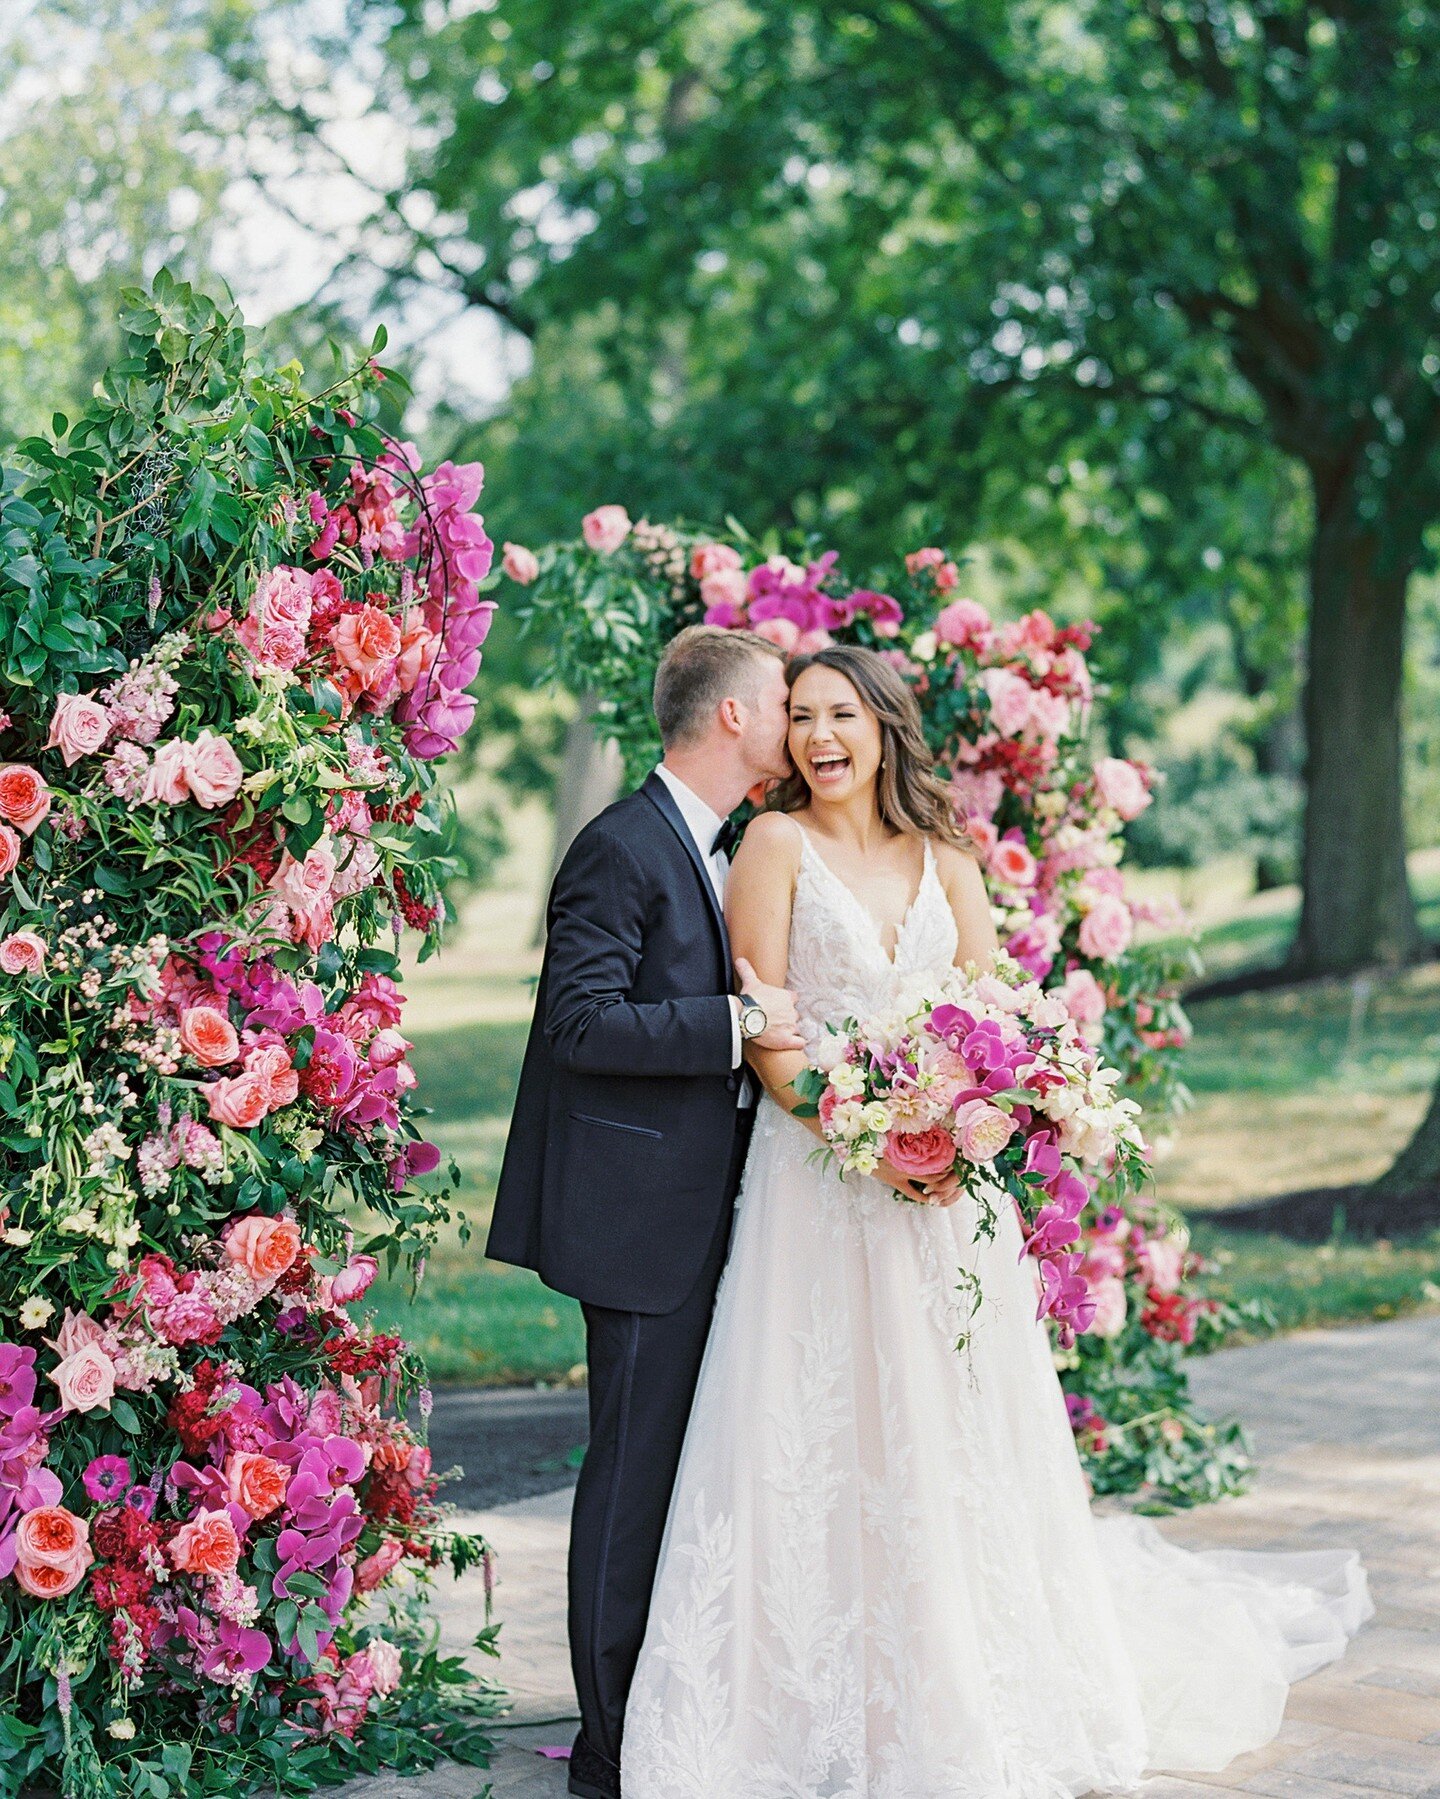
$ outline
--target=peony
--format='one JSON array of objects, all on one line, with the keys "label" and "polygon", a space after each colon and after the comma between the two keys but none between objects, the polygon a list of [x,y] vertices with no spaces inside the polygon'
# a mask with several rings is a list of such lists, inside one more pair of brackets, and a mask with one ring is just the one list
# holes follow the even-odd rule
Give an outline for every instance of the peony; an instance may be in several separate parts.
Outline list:
[{"label": "peony", "polygon": [[11,933],[0,942],[0,971],[10,975],[43,973],[46,955],[46,946],[43,939],[32,931],[22,930]]},{"label": "peony", "polygon": [[992,667],[982,670],[979,680],[990,701],[990,718],[995,730],[1003,737],[1011,738],[1020,735],[1031,722],[1033,701],[1035,691],[1025,679],[1009,668]]},{"label": "peony", "polygon": [[538,559],[533,552],[521,545],[508,542],[503,545],[502,570],[511,579],[522,585],[529,585],[539,576],[540,568]]},{"label": "peony", "polygon": [[56,1365],[49,1377],[59,1392],[62,1411],[86,1413],[96,1409],[108,1411],[116,1387],[115,1364],[97,1342],[85,1342]]},{"label": "peony", "polygon": [[700,583],[700,596],[706,607],[730,607],[742,613],[747,593],[747,582],[743,573],[738,566],[717,569],[703,578]]},{"label": "peony", "polygon": [[1094,975],[1089,970],[1077,968],[1069,972],[1058,994],[1069,1015],[1077,1024],[1086,1025],[1098,1024],[1103,1020],[1107,1007],[1105,995]]},{"label": "peony", "polygon": [[385,1638],[376,1638],[350,1659],[350,1666],[361,1680],[366,1680],[375,1693],[385,1696],[397,1689],[401,1681],[402,1665],[399,1650]]},{"label": "peony", "polygon": [[955,1144],[948,1131],[938,1125],[919,1132],[892,1131],[885,1138],[884,1155],[895,1170],[906,1177],[917,1181],[949,1173],[955,1161]]},{"label": "peony", "polygon": [[1122,899],[1103,894],[1088,910],[1081,922],[1079,932],[1079,946],[1083,954],[1097,960],[1115,960],[1125,952],[1133,937],[1133,922],[1128,907]]},{"label": "peony", "polygon": [[267,1090],[264,1082],[248,1072],[237,1076],[223,1077],[202,1087],[212,1119],[233,1129],[248,1130],[260,1123],[267,1113]]},{"label": "peony", "polygon": [[344,614],[329,634],[329,639],[342,666],[354,676],[356,685],[364,691],[378,687],[393,667],[401,649],[401,633],[393,618],[377,607],[366,603],[358,612]]},{"label": "peony", "polygon": [[91,699],[77,694],[62,694],[57,699],[45,748],[59,748],[66,766],[70,767],[82,756],[94,753],[101,748],[109,732],[112,717],[106,707]]},{"label": "peony", "polygon": [[977,1098],[963,1103],[955,1112],[955,1124],[961,1157],[974,1164],[992,1161],[1009,1143],[1017,1127],[1013,1116]]},{"label": "peony", "polygon": [[1164,1294],[1177,1292],[1183,1283],[1186,1251],[1184,1243],[1173,1236],[1149,1239],[1137,1245],[1136,1254],[1151,1287]]},{"label": "peony", "polygon": [[1123,1281],[1117,1278],[1105,1278],[1090,1287],[1090,1296],[1095,1306],[1095,1314],[1090,1330],[1091,1334],[1107,1339],[1117,1337],[1124,1328],[1127,1315],[1127,1298]]},{"label": "peony", "polygon": [[963,599],[952,602],[940,611],[936,619],[934,628],[935,634],[940,643],[958,647],[968,646],[981,649],[987,644],[992,634],[992,622],[986,609],[974,600]]},{"label": "peony", "polygon": [[240,1451],[229,1454],[224,1469],[226,1496],[230,1502],[239,1505],[251,1518],[262,1519],[275,1511],[285,1500],[291,1473],[285,1465],[264,1454]]},{"label": "peony", "polygon": [[221,1012],[209,1006],[194,1006],[183,1011],[180,1016],[179,1035],[182,1046],[204,1068],[218,1067],[233,1061],[239,1053],[239,1039],[235,1028]]},{"label": "peony", "polygon": [[50,789],[43,779],[33,768],[23,764],[0,765],[0,819],[14,826],[26,836],[32,835],[48,814],[51,803]]},{"label": "peony", "polygon": [[999,882],[1009,887],[1026,888],[1033,886],[1038,872],[1035,858],[1023,842],[1010,836],[995,843],[988,856],[989,869]]},{"label": "peony", "polygon": [[593,550],[605,555],[613,553],[627,538],[632,528],[630,519],[624,507],[617,504],[601,505],[582,519],[582,531],[585,543]]},{"label": "peony", "polygon": [[229,804],[238,793],[245,774],[240,761],[228,739],[207,729],[183,747],[183,778],[191,796],[203,807],[212,810]]},{"label": "peony", "polygon": [[272,1284],[293,1265],[299,1255],[301,1247],[300,1231],[294,1221],[288,1218],[250,1214],[234,1222],[225,1233],[225,1253],[231,1261],[242,1266],[258,1285]]},{"label": "peony", "polygon": [[240,1559],[240,1541],[229,1512],[220,1510],[209,1510],[200,1513],[179,1527],[169,1545],[170,1560],[177,1570],[194,1574],[213,1575],[234,1573]]},{"label": "peony", "polygon": [[18,833],[8,824],[0,823],[0,880],[10,874],[18,863],[21,845]]},{"label": "peony", "polygon": [[1097,760],[1094,766],[1095,785],[1100,799],[1126,821],[1134,819],[1150,804],[1152,798],[1140,769],[1135,763],[1120,758],[1108,757]]},{"label": "peony", "polygon": [[378,1275],[378,1263],[375,1257],[367,1254],[353,1255],[347,1266],[331,1279],[329,1285],[329,1297],[332,1303],[342,1306],[351,1304],[363,1296]]}]

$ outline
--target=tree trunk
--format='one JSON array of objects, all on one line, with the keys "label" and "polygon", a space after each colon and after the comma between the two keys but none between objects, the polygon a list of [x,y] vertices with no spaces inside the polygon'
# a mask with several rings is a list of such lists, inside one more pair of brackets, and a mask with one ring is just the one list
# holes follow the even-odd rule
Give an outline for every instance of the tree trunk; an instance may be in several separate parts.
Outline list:
[{"label": "tree trunk", "polygon": [[620,757],[613,742],[598,739],[593,722],[596,702],[592,696],[583,699],[567,731],[556,795],[554,832],[549,872],[533,939],[536,947],[545,941],[547,895],[563,858],[578,832],[617,796],[622,776]]},{"label": "tree trunk", "polygon": [[1405,603],[1412,563],[1388,559],[1378,534],[1362,526],[1348,506],[1326,508],[1323,494],[1317,493],[1304,706],[1306,741],[1306,798],[1302,848],[1302,912],[1289,963],[1296,974],[1343,973],[1377,963],[1395,965],[1415,959],[1422,942],[1406,873],[1402,781],[1401,716]]},{"label": "tree trunk", "polygon": [[1378,1194],[1410,1195],[1427,1190],[1431,1197],[1429,1222],[1440,1220],[1440,1082],[1437,1082],[1428,1111],[1407,1145],[1400,1152],[1388,1170],[1375,1181],[1372,1189]]}]

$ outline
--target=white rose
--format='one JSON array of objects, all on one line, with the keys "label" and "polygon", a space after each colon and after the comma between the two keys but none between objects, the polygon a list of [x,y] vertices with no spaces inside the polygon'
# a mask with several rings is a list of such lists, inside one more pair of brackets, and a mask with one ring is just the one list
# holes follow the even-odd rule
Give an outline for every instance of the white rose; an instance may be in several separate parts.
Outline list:
[{"label": "white rose", "polygon": [[911,647],[911,656],[917,662],[928,663],[934,660],[938,649],[938,639],[935,630],[928,630],[918,634]]}]

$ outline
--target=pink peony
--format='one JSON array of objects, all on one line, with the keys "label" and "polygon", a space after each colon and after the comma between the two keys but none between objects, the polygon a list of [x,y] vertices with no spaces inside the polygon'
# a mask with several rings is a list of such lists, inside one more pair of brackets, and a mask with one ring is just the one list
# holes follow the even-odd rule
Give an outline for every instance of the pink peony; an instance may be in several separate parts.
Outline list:
[{"label": "pink peony", "polygon": [[617,504],[599,506],[582,519],[582,531],[585,543],[593,550],[604,555],[612,554],[627,538],[632,528],[630,519],[624,507]]},{"label": "pink peony", "polygon": [[1104,991],[1090,970],[1077,968],[1068,973],[1058,995],[1070,1016],[1077,1024],[1086,1025],[1098,1024],[1103,1020],[1107,1007]]},{"label": "pink peony", "polygon": [[31,836],[48,814],[51,806],[51,792],[44,780],[34,769],[24,764],[0,765],[0,819],[14,826],[25,836]]},{"label": "pink peony", "polygon": [[355,1676],[380,1696],[385,1696],[399,1688],[402,1675],[402,1662],[398,1649],[385,1638],[371,1639],[366,1647],[350,1658],[348,1666]]},{"label": "pink peony", "polygon": [[1017,1128],[1014,1118],[1001,1109],[979,1099],[971,1099],[956,1109],[954,1127],[957,1134],[961,1157],[973,1164],[989,1163],[1008,1145]]},{"label": "pink peony", "polygon": [[1097,760],[1094,766],[1095,785],[1100,799],[1126,821],[1132,820],[1145,810],[1152,798],[1140,769],[1135,763],[1121,758],[1108,757]]},{"label": "pink peony", "polygon": [[538,559],[532,551],[522,545],[506,542],[503,547],[502,570],[511,579],[522,585],[528,585],[534,582],[539,575],[540,567]]},{"label": "pink peony", "polygon": [[1035,691],[1025,679],[1009,668],[992,667],[981,671],[980,682],[990,701],[990,717],[995,730],[1003,737],[1011,738],[1019,735],[1030,725]]},{"label": "pink peony", "polygon": [[1133,936],[1133,924],[1128,907],[1122,899],[1106,895],[1099,898],[1086,913],[1081,922],[1079,932],[1079,946],[1083,954],[1097,960],[1114,961],[1128,948]]},{"label": "pink peony", "polygon": [[955,1162],[955,1144],[949,1132],[937,1125],[920,1132],[891,1131],[885,1138],[884,1155],[895,1170],[907,1178],[918,1181],[949,1173]]},{"label": "pink peony", "polygon": [[1148,1239],[1138,1245],[1136,1250],[1137,1258],[1145,1272],[1150,1286],[1165,1294],[1177,1292],[1183,1283],[1185,1260],[1185,1246],[1174,1237]]},{"label": "pink peony", "polygon": [[989,613],[979,603],[969,599],[961,599],[952,602],[940,611],[935,621],[935,633],[941,643],[953,646],[981,649],[989,642],[993,629]]},{"label": "pink peony", "polygon": [[378,1263],[375,1257],[365,1254],[353,1255],[346,1268],[330,1279],[329,1297],[334,1304],[342,1306],[351,1304],[363,1296],[378,1275]]},{"label": "pink peony", "polygon": [[1009,887],[1026,888],[1033,886],[1038,872],[1035,858],[1023,842],[1007,836],[995,844],[988,857],[989,869],[999,882]]},{"label": "pink peony", "polygon": [[115,1365],[97,1342],[83,1344],[59,1363],[50,1375],[59,1392],[62,1411],[87,1413],[98,1408],[108,1411],[116,1386]]},{"label": "pink peony", "polygon": [[32,931],[22,930],[11,933],[0,942],[0,970],[9,975],[43,973],[46,956],[46,946],[43,939]]},{"label": "pink peony", "polygon": [[111,726],[111,716],[106,707],[91,699],[77,694],[62,694],[57,699],[45,748],[59,748],[66,766],[70,767],[82,756],[94,753],[102,747]]},{"label": "pink peony", "polygon": [[701,600],[707,608],[727,607],[732,609],[742,618],[747,592],[747,582],[743,573],[738,567],[718,569],[704,577],[700,583]]}]

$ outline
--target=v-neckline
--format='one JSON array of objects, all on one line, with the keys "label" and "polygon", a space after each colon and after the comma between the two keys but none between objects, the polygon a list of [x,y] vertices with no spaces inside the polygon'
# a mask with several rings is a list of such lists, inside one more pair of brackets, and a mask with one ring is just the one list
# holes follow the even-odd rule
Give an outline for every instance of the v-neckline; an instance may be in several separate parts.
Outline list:
[{"label": "v-neckline", "polygon": [[894,947],[887,951],[883,941],[883,925],[817,848],[810,833],[797,819],[795,823],[801,832],[804,847],[811,853],[830,879],[846,896],[856,911],[870,925],[877,950],[893,969],[897,964],[898,952],[908,926],[920,900],[933,867],[933,852],[928,838],[923,840],[922,871],[914,892],[896,927]]}]

